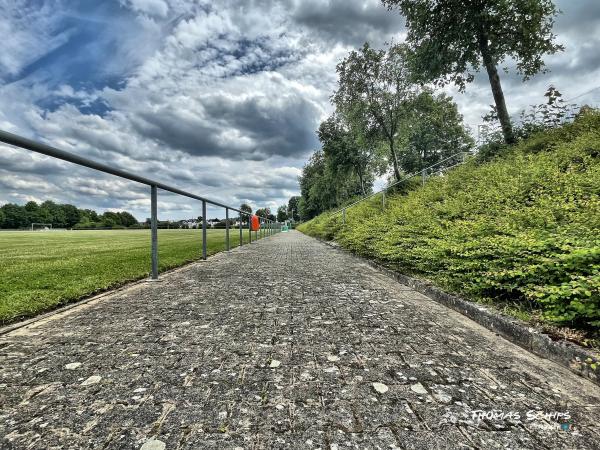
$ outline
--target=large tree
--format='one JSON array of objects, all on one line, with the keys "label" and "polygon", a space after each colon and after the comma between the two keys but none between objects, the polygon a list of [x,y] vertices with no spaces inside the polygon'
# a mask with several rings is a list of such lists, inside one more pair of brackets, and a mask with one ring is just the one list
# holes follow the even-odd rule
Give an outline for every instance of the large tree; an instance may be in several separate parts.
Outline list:
[{"label": "large tree", "polygon": [[508,144],[515,140],[498,72],[498,66],[509,57],[516,62],[518,72],[527,80],[536,73],[545,71],[543,56],[563,49],[556,42],[552,29],[558,10],[551,0],[381,0],[389,9],[398,8],[406,18],[408,33],[407,41],[413,50],[415,72],[422,76],[424,81],[436,81],[442,84],[449,81],[456,83],[461,90],[474,79],[474,73],[484,66],[487,72],[504,138]]},{"label": "large tree", "polygon": [[300,220],[299,209],[299,202],[301,198],[300,196],[293,196],[289,199],[287,207],[291,218],[295,221],[299,221]]},{"label": "large tree", "polygon": [[277,212],[277,221],[279,222],[283,222],[287,220],[288,219],[287,206],[288,205],[282,205],[278,207]]},{"label": "large tree", "polygon": [[34,223],[39,222],[41,221],[39,215],[39,205],[34,201],[28,201],[24,206],[24,208],[26,212],[25,214],[27,219],[29,223]]},{"label": "large tree", "polygon": [[336,207],[344,202],[361,194],[361,190],[360,183],[357,176],[352,173],[343,177],[339,177],[331,161],[327,158],[322,150],[317,150],[313,154],[308,162],[303,168],[299,181],[302,196],[298,206],[300,217],[303,220],[307,220],[325,211]]},{"label": "large tree", "polygon": [[[62,209],[64,213],[65,221],[65,226],[69,228],[73,227],[79,222],[81,218],[81,214],[79,209],[72,205],[68,204],[62,205]],[[128,226],[138,223],[132,215],[126,212],[123,214],[127,214],[133,219],[133,223],[120,223],[123,225]]]},{"label": "large tree", "polygon": [[266,207],[265,208],[261,208],[256,210],[256,215],[262,218],[266,218],[270,220],[276,220],[276,216],[272,214],[270,208]]},{"label": "large tree", "polygon": [[[408,173],[414,173],[447,159],[447,166],[458,162],[450,157],[461,152],[471,151],[474,143],[452,98],[444,94],[435,94],[426,88],[412,101],[412,111],[399,135],[399,158],[402,169]],[[443,169],[446,164],[442,163],[438,168]]]},{"label": "large tree", "polygon": [[129,213],[125,211],[122,211],[118,213],[120,220],[121,225],[128,227],[130,226],[137,225],[138,221],[137,220],[134,216]]},{"label": "large tree", "polygon": [[338,178],[346,177],[353,172],[358,177],[362,196],[366,195],[371,189],[374,179],[373,172],[375,159],[375,155],[372,149],[358,140],[353,132],[352,127],[347,124],[339,114],[334,114],[321,123],[318,132],[318,137],[322,144],[323,151],[325,155],[329,160],[334,170],[334,175]]},{"label": "large tree", "polygon": [[375,50],[366,43],[360,50],[351,52],[344,60],[337,65],[338,81],[338,88],[332,97],[336,110],[349,121],[361,123],[365,129],[375,129],[387,143],[390,161],[397,181],[401,177],[396,146],[396,137],[403,119],[407,112],[407,105],[414,96],[415,88],[408,66],[408,48],[404,45],[393,45],[384,50]]},{"label": "large tree", "polygon": [[252,214],[252,210],[251,206],[245,203],[241,203],[239,210],[246,214],[241,214],[241,219],[242,223],[246,223],[250,214]]}]

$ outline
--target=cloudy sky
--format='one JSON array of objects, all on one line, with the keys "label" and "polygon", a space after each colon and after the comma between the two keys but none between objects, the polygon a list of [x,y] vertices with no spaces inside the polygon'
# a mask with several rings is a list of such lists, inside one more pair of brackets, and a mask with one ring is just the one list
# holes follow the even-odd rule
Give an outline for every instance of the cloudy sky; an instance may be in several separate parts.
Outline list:
[{"label": "cloudy sky", "polygon": [[[377,46],[404,39],[404,21],[398,13],[387,11],[378,0],[109,0],[0,0],[0,32],[3,41],[0,56],[0,129],[16,133],[237,206],[242,202],[275,208],[298,192],[297,176],[310,153],[319,146],[315,133],[318,123],[331,112],[328,98],[336,84],[335,63],[366,40]],[[0,203],[50,199],[98,209],[127,209],[141,219],[148,217],[149,188],[0,144]],[[511,114],[530,104],[541,102],[547,85],[554,84],[570,99],[600,86],[600,2],[596,0],[558,0],[562,13],[554,29],[567,51],[546,59],[551,72],[524,84],[512,73],[502,78]],[[453,95],[473,132],[493,101],[484,74],[462,94]],[[194,217],[201,213],[198,202],[159,192],[160,219]],[[576,100],[600,105],[600,88]],[[209,216],[223,216],[223,211],[209,210]]]}]

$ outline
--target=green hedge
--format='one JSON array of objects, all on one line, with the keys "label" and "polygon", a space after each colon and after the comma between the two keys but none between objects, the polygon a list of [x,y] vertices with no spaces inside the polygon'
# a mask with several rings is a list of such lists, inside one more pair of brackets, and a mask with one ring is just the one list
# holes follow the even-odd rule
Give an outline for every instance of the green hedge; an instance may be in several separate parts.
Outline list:
[{"label": "green hedge", "polygon": [[538,134],[508,150],[495,160],[481,164],[474,160],[450,172],[447,176],[432,178],[424,186],[405,195],[388,196],[384,212],[378,196],[347,211],[345,227],[341,222],[341,215],[326,213],[298,227],[305,233],[325,239],[336,239],[343,246],[365,256],[378,259],[394,269],[432,280],[444,288],[476,300],[516,306],[521,310],[531,311],[543,321],[578,328],[597,330],[600,326],[600,113],[592,111],[580,117],[573,123],[558,129]]}]

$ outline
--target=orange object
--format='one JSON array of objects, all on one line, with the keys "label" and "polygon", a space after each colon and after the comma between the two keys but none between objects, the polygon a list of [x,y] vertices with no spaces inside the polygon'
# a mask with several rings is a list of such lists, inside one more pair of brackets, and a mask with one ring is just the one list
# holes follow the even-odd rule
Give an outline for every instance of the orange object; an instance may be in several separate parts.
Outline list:
[{"label": "orange object", "polygon": [[260,224],[258,216],[254,215],[252,215],[251,218],[251,230],[254,231],[259,231],[260,229]]}]

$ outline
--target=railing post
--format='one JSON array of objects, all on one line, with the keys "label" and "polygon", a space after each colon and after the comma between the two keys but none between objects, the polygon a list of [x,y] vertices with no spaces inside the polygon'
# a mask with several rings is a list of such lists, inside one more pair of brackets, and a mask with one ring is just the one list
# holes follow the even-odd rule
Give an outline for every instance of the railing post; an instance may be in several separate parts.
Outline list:
[{"label": "railing post", "polygon": [[207,210],[206,206],[206,202],[204,199],[202,202],[202,256],[203,260],[207,260],[207,227],[206,210]]},{"label": "railing post", "polygon": [[346,210],[344,209],[343,208],[342,213],[343,225],[345,225],[346,221]]},{"label": "railing post", "polygon": [[230,242],[229,223],[229,208],[226,208],[226,251],[230,251]]},{"label": "railing post", "polygon": [[242,220],[242,215],[240,212],[239,217],[239,246],[241,247],[243,244],[243,239]]},{"label": "railing post", "polygon": [[423,169],[422,172],[422,182],[423,186],[425,185],[426,175],[426,169]]},{"label": "railing post", "polygon": [[157,224],[157,185],[151,185],[151,266],[151,276],[153,280],[158,280],[158,247]]},{"label": "railing post", "polygon": [[248,215],[248,222],[249,240],[250,245],[252,242],[252,230],[251,221],[251,217],[252,216]]},{"label": "railing post", "polygon": [[383,191],[382,194],[382,209],[385,209],[385,202],[386,200],[385,195],[385,191]]}]

